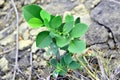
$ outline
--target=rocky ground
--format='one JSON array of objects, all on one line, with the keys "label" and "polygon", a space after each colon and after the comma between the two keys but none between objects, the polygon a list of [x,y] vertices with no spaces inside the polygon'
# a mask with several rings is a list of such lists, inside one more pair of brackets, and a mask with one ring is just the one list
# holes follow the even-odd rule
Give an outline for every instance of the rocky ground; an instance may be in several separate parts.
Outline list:
[{"label": "rocky ground", "polygon": [[[110,70],[109,75],[110,73],[109,78],[108,80],[120,80],[120,16],[120,1],[118,0],[14,0],[18,10],[19,20],[19,47],[18,64],[19,68],[16,75],[16,80],[28,80],[31,76],[32,80],[50,80],[51,69],[47,67],[47,61],[52,57],[45,54],[45,50],[36,48],[35,42],[35,38],[37,34],[42,30],[40,29],[33,29],[29,27],[23,18],[22,11],[22,7],[25,5],[33,3],[37,4],[41,6],[48,11],[53,14],[58,14],[62,15],[71,14],[75,16],[76,17],[81,17],[81,21],[88,24],[89,25],[89,29],[84,38],[83,36],[83,39],[85,39],[87,44],[87,48],[91,50],[95,50],[100,52],[101,58],[100,58],[102,61],[104,66],[107,61],[107,60],[111,59],[110,63],[108,63],[109,67],[104,69],[106,70]],[[11,0],[0,0],[0,80],[12,80],[14,68],[16,51],[16,17],[14,9],[12,5]],[[74,76],[78,77],[80,76],[76,73],[75,72]],[[31,60],[32,62],[32,69],[31,68]],[[65,80],[63,79],[56,79],[59,80]],[[67,76],[63,78],[67,79]],[[32,73],[31,75],[31,69]],[[92,79],[87,79],[90,80]]]}]

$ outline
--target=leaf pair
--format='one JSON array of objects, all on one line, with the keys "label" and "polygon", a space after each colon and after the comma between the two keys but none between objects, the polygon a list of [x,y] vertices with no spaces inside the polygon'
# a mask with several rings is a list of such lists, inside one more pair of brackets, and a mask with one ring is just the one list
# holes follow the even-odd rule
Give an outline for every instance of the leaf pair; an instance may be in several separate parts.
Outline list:
[{"label": "leaf pair", "polygon": [[51,15],[40,7],[36,5],[32,4],[30,5],[24,6],[23,9],[23,14],[25,19],[32,28],[38,28],[44,25],[44,22],[47,20],[49,22],[51,18]]}]

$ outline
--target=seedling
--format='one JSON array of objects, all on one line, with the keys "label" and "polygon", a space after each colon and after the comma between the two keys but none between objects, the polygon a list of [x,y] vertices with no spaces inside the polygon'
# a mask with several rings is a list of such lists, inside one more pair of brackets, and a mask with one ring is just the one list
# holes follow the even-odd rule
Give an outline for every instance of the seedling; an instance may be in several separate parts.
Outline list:
[{"label": "seedling", "polygon": [[[49,61],[53,68],[54,68],[53,75],[55,77],[59,76],[57,75],[62,75],[64,76],[70,70],[81,69],[82,67],[78,62],[78,61],[74,59],[74,55],[79,54],[81,54],[86,48],[86,43],[82,40],[79,38],[85,34],[88,28],[89,27],[85,24],[80,22],[80,18],[74,19],[75,18],[71,15],[67,15],[63,21],[62,17],[60,16],[53,15],[49,13],[40,7],[36,5],[32,4],[31,4],[23,7],[23,14],[25,19],[30,26],[30,27],[35,28],[37,28],[46,27],[47,29],[39,33],[36,37],[36,46],[39,48],[44,48],[49,47],[52,52],[56,57],[54,59],[54,57]],[[59,50],[64,50],[66,53],[64,55],[60,55]],[[79,58],[82,60],[85,62],[83,58]]]}]

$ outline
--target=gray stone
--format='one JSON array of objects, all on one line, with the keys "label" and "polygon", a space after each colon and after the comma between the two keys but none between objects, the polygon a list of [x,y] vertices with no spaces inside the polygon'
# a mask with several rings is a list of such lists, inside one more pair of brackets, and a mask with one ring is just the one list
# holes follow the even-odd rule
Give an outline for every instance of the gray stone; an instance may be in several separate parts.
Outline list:
[{"label": "gray stone", "polygon": [[26,68],[31,65],[30,64],[30,63],[26,55],[25,57],[21,58],[18,63],[20,64],[18,65],[22,68]]},{"label": "gray stone", "polygon": [[113,0],[103,0],[100,4],[91,11],[91,17],[96,21],[105,26],[109,28],[113,34],[114,38],[117,43],[120,42],[120,16],[119,18],[120,14],[120,2]]},{"label": "gray stone", "polygon": [[8,64],[8,60],[4,57],[0,59],[0,67],[2,71],[6,71],[9,70]]},{"label": "gray stone", "polygon": [[2,6],[4,4],[5,0],[0,0],[0,6]]},{"label": "gray stone", "polygon": [[79,4],[79,0],[73,1],[75,2],[68,0],[50,0],[52,1],[48,4],[43,4],[42,7],[44,8],[49,12],[53,14],[62,14],[66,11],[68,11],[75,7],[75,6]]},{"label": "gray stone", "polygon": [[89,26],[88,33],[87,31],[85,38],[86,36],[86,39],[87,45],[96,44],[103,43],[107,41],[108,39],[108,35],[109,35],[106,28],[104,26],[98,25],[98,24],[94,22],[95,23],[93,23]]},{"label": "gray stone", "polygon": [[14,30],[14,27],[8,27],[6,28],[1,31],[0,32],[0,40],[4,38],[13,32],[14,32],[15,28]]},{"label": "gray stone", "polygon": [[113,40],[111,39],[108,40],[108,44],[110,48],[110,49],[114,49],[115,48],[115,44]]},{"label": "gray stone", "polygon": [[20,41],[19,42],[19,50],[22,50],[26,48],[31,46],[33,42],[34,41],[28,40],[22,40]]}]

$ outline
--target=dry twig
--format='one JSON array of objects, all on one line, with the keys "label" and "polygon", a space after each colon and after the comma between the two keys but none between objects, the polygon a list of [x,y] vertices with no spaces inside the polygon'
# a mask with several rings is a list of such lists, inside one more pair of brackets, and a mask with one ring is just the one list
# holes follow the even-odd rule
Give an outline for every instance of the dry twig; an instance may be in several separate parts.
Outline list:
[{"label": "dry twig", "polygon": [[14,0],[11,0],[11,2],[15,11],[16,17],[16,51],[15,64],[14,68],[13,79],[11,80],[15,80],[16,72],[18,68],[18,54],[19,52],[18,48],[19,44],[18,46],[19,41],[18,43],[19,39],[18,36],[19,38],[19,33],[17,32],[19,32],[18,28],[19,26],[18,22],[19,18],[18,13]]}]

